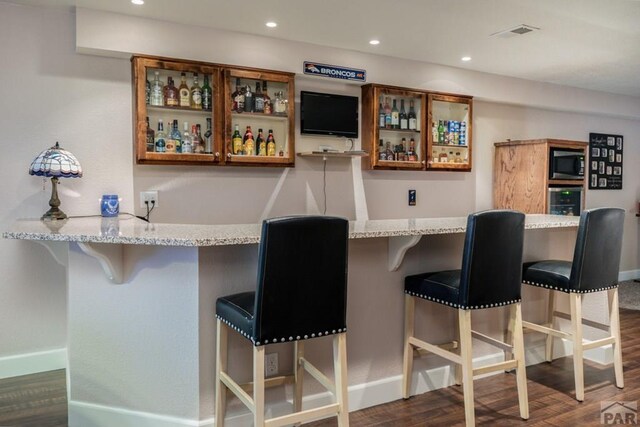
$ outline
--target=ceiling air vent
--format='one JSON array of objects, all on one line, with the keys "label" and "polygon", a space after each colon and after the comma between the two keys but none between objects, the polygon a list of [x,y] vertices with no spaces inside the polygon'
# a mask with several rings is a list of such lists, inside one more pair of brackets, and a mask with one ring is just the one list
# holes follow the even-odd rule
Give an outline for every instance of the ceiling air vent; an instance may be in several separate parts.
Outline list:
[{"label": "ceiling air vent", "polygon": [[524,35],[529,33],[541,29],[539,28],[524,24],[522,24],[517,26],[491,34],[491,37],[504,38],[509,38],[514,37],[520,35]]}]

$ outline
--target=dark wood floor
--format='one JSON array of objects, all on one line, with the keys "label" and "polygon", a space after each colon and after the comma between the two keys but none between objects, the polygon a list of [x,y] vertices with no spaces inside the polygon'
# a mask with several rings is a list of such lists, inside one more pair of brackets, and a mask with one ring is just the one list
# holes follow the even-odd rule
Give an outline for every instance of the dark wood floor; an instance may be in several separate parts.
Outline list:
[{"label": "dark wood floor", "polygon": [[[545,363],[527,368],[530,418],[527,422],[519,418],[515,376],[511,374],[500,374],[474,382],[475,395],[476,421],[478,425],[502,426],[600,426],[600,405],[602,401],[640,401],[640,311],[621,310],[621,317],[625,386],[624,390],[617,389],[614,384],[613,369],[585,361],[585,402],[579,403],[573,397],[573,371],[571,358],[559,359],[550,364]],[[62,370],[0,380],[0,426],[41,427],[67,426],[65,374]],[[355,412],[350,414],[350,425],[355,426],[443,426],[462,425],[464,421],[462,387],[453,386],[412,397],[408,401],[400,400]],[[310,424],[314,427],[337,426],[335,418]]]}]

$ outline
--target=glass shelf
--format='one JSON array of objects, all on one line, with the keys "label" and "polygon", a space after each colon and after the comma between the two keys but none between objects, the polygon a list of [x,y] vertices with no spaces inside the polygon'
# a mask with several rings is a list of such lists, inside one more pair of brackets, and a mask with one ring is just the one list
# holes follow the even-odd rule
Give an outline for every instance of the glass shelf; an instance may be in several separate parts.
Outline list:
[{"label": "glass shelf", "polygon": [[205,115],[211,115],[212,111],[211,110],[197,109],[189,107],[169,106],[156,106],[147,104],[147,109],[150,111],[161,111],[165,110],[174,111],[180,111],[193,113],[197,113]]}]

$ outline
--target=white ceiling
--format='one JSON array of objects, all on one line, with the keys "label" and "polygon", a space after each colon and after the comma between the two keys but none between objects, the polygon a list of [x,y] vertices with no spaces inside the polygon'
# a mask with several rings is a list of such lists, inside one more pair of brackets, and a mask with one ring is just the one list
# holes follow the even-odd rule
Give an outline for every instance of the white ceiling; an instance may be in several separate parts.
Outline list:
[{"label": "white ceiling", "polygon": [[[11,0],[16,3],[56,7],[78,6],[201,26],[205,26],[355,50],[395,57],[412,59],[528,79],[629,95],[640,96],[640,0],[317,0],[147,0],[143,6],[135,6],[128,0]],[[535,32],[506,39],[489,36],[494,33],[520,24],[527,24],[541,29]],[[277,21],[278,27],[272,30],[264,25],[269,20]],[[380,45],[372,46],[367,43],[372,38],[380,39]],[[460,58],[466,55],[473,57],[470,62],[462,62]]]}]

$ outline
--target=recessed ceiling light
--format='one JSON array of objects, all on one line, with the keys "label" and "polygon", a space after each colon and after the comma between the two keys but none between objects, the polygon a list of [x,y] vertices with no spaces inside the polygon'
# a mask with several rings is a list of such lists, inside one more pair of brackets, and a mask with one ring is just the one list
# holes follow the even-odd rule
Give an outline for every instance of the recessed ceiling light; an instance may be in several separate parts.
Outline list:
[{"label": "recessed ceiling light", "polygon": [[377,45],[380,44],[380,41],[375,39],[372,40],[371,41],[370,39],[369,44],[373,45]]},{"label": "recessed ceiling light", "polygon": [[465,56],[461,58],[462,61],[467,62],[471,60],[472,58],[469,56]]},{"label": "recessed ceiling light", "polygon": [[136,5],[142,5],[144,4],[144,0],[131,0],[131,4],[132,3]]},{"label": "recessed ceiling light", "polygon": [[277,23],[275,22],[267,22],[265,25],[270,28],[274,28],[277,27]]}]

